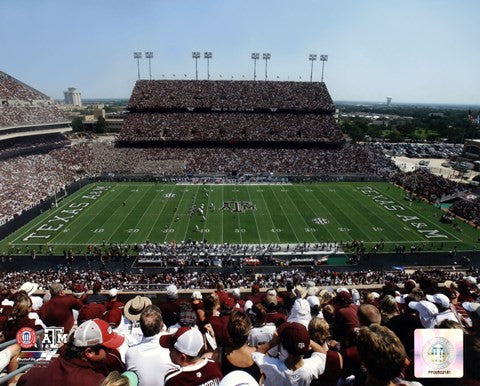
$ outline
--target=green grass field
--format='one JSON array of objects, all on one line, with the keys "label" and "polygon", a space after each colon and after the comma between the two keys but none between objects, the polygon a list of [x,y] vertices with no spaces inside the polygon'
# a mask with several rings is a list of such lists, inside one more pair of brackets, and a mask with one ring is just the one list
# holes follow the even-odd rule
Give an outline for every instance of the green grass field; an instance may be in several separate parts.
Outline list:
[{"label": "green grass field", "polygon": [[210,243],[237,243],[250,244],[342,241],[361,240],[371,246],[384,239],[386,251],[393,250],[396,244],[403,244],[409,249],[411,245],[422,245],[425,250],[449,250],[456,246],[458,250],[474,250],[480,231],[460,222],[460,230],[440,222],[441,210],[423,202],[408,202],[402,190],[388,183],[333,183],[274,185],[182,185],[151,183],[102,183],[88,185],[61,201],[57,207],[44,213],[0,242],[0,250],[4,252],[19,248],[23,253],[28,247],[53,246],[56,252],[69,248],[85,250],[87,246],[114,243],[170,242],[174,240],[178,243],[188,239],[205,240]]}]

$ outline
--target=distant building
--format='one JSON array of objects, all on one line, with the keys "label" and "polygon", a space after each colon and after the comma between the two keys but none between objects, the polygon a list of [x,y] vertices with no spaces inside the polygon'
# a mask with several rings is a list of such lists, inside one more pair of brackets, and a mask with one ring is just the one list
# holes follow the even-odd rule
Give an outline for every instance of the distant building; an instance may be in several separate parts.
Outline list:
[{"label": "distant building", "polygon": [[68,88],[68,91],[65,91],[64,94],[65,104],[72,105],[78,107],[82,107],[81,93],[75,88],[72,87]]},{"label": "distant building", "polygon": [[474,170],[480,171],[480,139],[466,139],[462,153],[458,158],[458,162],[466,162],[474,164]]}]

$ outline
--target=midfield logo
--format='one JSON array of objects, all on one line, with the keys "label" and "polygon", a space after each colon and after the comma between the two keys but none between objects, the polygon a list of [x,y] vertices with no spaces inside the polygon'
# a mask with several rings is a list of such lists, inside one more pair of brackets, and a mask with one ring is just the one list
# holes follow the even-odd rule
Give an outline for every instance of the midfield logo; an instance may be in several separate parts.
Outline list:
[{"label": "midfield logo", "polygon": [[325,225],[329,223],[329,220],[325,218],[315,218],[312,220],[315,224],[320,225]]},{"label": "midfield logo", "polygon": [[256,210],[256,206],[252,202],[246,201],[223,201],[223,206],[219,209],[224,210],[229,210],[235,213],[242,213],[246,211],[247,210]]}]

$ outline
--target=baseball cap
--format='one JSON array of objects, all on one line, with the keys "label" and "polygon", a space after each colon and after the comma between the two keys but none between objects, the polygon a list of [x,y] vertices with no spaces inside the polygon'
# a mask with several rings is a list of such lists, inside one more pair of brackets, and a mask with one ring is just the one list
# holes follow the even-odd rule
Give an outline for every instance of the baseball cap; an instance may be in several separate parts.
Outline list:
[{"label": "baseball cap", "polygon": [[180,352],[191,357],[196,357],[202,354],[203,349],[205,345],[204,336],[198,329],[190,327],[181,327],[173,334],[168,334],[160,336],[160,345],[165,348],[171,349],[175,349]]},{"label": "baseball cap", "polygon": [[306,300],[312,309],[314,306],[320,306],[320,301],[318,297],[316,296],[308,296]]},{"label": "baseball cap", "polygon": [[191,296],[192,299],[196,299],[199,300],[203,299],[203,297],[200,291],[194,291]]},{"label": "baseball cap", "polygon": [[427,300],[433,303],[442,307],[443,308],[448,308],[450,304],[450,300],[449,299],[446,295],[439,293],[438,293],[434,295],[426,295]]},{"label": "baseball cap", "polygon": [[257,284],[253,284],[251,288],[253,294],[254,293],[258,293],[260,290],[260,286]]},{"label": "baseball cap", "polygon": [[101,345],[107,348],[116,349],[122,345],[124,341],[124,337],[114,332],[109,324],[103,320],[99,319],[87,320],[79,326],[75,332],[73,344],[77,347],[85,347]]},{"label": "baseball cap", "polygon": [[421,323],[424,328],[433,328],[436,323],[436,316],[439,314],[437,306],[429,301],[423,300],[418,302],[412,301],[407,305],[411,308],[419,312],[420,319]]},{"label": "baseball cap", "polygon": [[100,291],[102,287],[102,284],[99,282],[95,282],[93,286],[93,290],[96,291]]},{"label": "baseball cap", "polygon": [[479,318],[480,316],[480,303],[474,302],[463,302],[462,305],[463,308],[467,311],[471,313],[475,313]]},{"label": "baseball cap", "polygon": [[234,308],[235,304],[235,300],[232,298],[228,296],[229,297],[225,297],[221,303],[222,309],[230,309]]},{"label": "baseball cap", "polygon": [[168,297],[173,297],[177,295],[178,294],[178,290],[176,286],[177,285],[171,284],[166,289],[166,293]]},{"label": "baseball cap", "polygon": [[278,329],[278,333],[281,339],[282,345],[287,352],[294,355],[304,355],[309,352],[310,342],[310,337],[306,327],[303,324],[295,322],[284,322]]},{"label": "baseball cap", "polygon": [[111,297],[112,298],[117,296],[118,292],[119,291],[115,288],[113,288],[109,290],[109,297]]}]

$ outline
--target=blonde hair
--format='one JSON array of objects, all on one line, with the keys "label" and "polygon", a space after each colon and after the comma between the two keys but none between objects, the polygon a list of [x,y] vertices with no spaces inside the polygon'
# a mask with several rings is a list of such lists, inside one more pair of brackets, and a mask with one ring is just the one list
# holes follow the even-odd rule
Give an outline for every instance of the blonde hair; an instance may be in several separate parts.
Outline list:
[{"label": "blonde hair", "polygon": [[327,340],[330,336],[329,325],[325,319],[316,317],[311,319],[308,326],[308,331],[311,339],[322,346]]},{"label": "blonde hair", "polygon": [[101,384],[101,386],[129,386],[130,384],[129,379],[125,376],[124,376],[117,371],[113,371],[107,376]]}]

